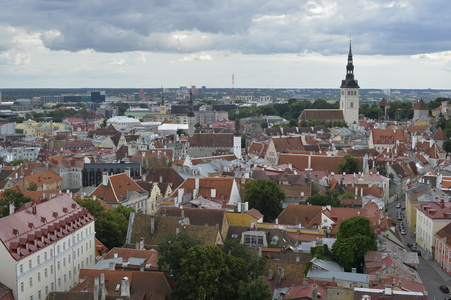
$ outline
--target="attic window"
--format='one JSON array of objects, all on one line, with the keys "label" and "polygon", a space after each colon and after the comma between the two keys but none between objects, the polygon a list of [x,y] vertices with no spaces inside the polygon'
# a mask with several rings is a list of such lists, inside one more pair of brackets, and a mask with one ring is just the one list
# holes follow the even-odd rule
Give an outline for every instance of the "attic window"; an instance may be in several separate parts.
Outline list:
[{"label": "attic window", "polygon": [[115,291],[118,292],[120,290],[121,284],[119,283],[117,283],[115,287]]},{"label": "attic window", "polygon": [[231,237],[235,239],[238,238],[238,234],[232,234]]},{"label": "attic window", "polygon": [[118,184],[118,188],[121,188],[121,186],[122,185]]},{"label": "attic window", "polygon": [[129,186],[130,186],[130,183],[128,182],[125,183]]}]

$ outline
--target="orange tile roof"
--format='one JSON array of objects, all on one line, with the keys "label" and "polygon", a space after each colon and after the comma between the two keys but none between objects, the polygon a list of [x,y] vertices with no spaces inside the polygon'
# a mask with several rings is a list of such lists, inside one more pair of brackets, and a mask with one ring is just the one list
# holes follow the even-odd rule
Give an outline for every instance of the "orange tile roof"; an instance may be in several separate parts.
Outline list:
[{"label": "orange tile roof", "polygon": [[406,138],[404,132],[400,129],[373,129],[371,130],[372,140],[374,145],[379,144],[395,144],[397,141],[402,142],[406,142]]},{"label": "orange tile roof", "polygon": [[295,137],[273,137],[272,139],[272,143],[273,143],[276,150],[276,152],[288,152],[291,150],[304,150],[304,147],[302,142],[301,137],[297,136]]},{"label": "orange tile roof", "polygon": [[53,171],[52,170],[48,170],[35,174],[24,177],[26,178],[24,179],[30,183],[33,182],[37,184],[37,186],[43,186],[44,184],[48,184],[53,183],[58,181],[62,181],[62,177]]},{"label": "orange tile roof", "polygon": [[[223,200],[227,202],[230,200],[233,184],[236,178],[230,177],[219,177],[217,178],[199,178],[197,179],[193,178],[189,178],[184,181],[171,195],[171,197],[177,197],[180,189],[183,188],[185,193],[193,193],[193,191],[196,187],[196,179],[199,183],[198,195],[211,200]],[[211,192],[214,188],[216,191],[216,195],[212,197]]]},{"label": "orange tile roof", "polygon": [[415,104],[414,109],[417,110],[429,110],[429,108],[427,104],[425,103],[423,99],[421,99]]},{"label": "orange tile roof", "polygon": [[296,225],[301,224],[305,226],[314,218],[316,217],[319,212],[321,212],[322,207],[321,206],[289,204],[280,214],[278,217],[279,224]]},{"label": "orange tile roof", "polygon": [[121,248],[114,248],[108,252],[103,258],[104,259],[110,259],[114,258],[115,253],[118,257],[122,257],[124,260],[128,260],[132,257],[137,258],[141,258],[145,259],[146,264],[150,264],[152,266],[156,266],[158,258],[158,252],[156,251],[142,250],[135,249]]},{"label": "orange tile roof", "polygon": [[[338,173],[338,162],[344,162],[346,158],[342,157],[337,157],[318,155],[311,155],[311,169],[314,171],[321,171],[333,172]],[[279,157],[278,164],[286,164],[290,163],[294,166],[299,169],[304,170],[308,168],[309,155],[287,154],[280,154]],[[363,163],[363,159],[359,157],[360,163],[360,172],[362,169]]]},{"label": "orange tile roof", "polygon": [[446,140],[448,139],[446,135],[443,130],[439,127],[435,134],[434,133],[433,139],[436,140]]},{"label": "orange tile roof", "polygon": [[141,194],[147,194],[147,192],[137,184],[134,180],[124,173],[109,176],[107,187],[102,183],[89,195],[98,197],[103,196],[103,200],[108,203],[120,203],[128,198],[128,191],[135,191]]}]

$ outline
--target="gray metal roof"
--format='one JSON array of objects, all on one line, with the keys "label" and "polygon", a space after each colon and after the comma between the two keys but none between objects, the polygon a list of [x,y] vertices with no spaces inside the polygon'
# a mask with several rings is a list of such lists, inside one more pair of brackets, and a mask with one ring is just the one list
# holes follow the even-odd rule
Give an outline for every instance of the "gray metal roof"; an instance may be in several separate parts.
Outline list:
[{"label": "gray metal roof", "polygon": [[105,259],[100,261],[91,269],[102,270],[108,270],[111,262],[115,263],[113,264],[122,263],[122,257],[117,257],[119,258]]},{"label": "gray metal roof", "polygon": [[370,275],[348,272],[339,272],[331,271],[315,270],[313,269],[308,272],[307,277],[313,279],[329,281],[334,281],[349,282],[364,283],[368,284],[370,280]]},{"label": "gray metal roof", "polygon": [[313,265],[317,266],[317,267],[328,271],[341,272],[343,271],[342,267],[337,263],[332,261],[328,261],[320,259],[319,259],[315,257],[311,261]]},{"label": "gray metal roof", "polygon": [[146,262],[147,261],[143,258],[130,257],[128,261],[129,265],[139,265]]}]

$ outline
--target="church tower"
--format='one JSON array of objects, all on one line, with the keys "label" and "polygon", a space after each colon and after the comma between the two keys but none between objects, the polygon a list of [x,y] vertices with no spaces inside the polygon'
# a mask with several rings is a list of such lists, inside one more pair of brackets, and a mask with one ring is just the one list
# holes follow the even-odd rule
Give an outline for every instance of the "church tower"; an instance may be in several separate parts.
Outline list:
[{"label": "church tower", "polygon": [[191,137],[194,135],[195,127],[195,117],[193,107],[192,91],[190,89],[189,93],[190,97],[189,104],[189,111],[187,115],[188,119],[188,136]]},{"label": "church tower", "polygon": [[346,71],[347,71],[345,80],[343,80],[340,89],[340,108],[343,112],[344,119],[351,130],[354,124],[358,127],[359,109],[359,88],[358,81],[354,79],[354,72],[353,59],[351,47],[351,41],[350,41],[348,58],[348,62],[346,67]]},{"label": "church tower", "polygon": [[233,138],[233,144],[234,150],[233,148],[234,154],[238,159],[241,159],[241,137],[240,128],[241,130],[239,114],[238,108],[236,111],[235,126],[235,130]]}]

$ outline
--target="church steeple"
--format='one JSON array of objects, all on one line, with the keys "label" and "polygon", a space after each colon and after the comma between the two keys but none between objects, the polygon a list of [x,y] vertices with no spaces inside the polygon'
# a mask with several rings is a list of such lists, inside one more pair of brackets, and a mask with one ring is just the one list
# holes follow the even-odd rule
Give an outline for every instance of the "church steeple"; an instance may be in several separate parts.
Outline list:
[{"label": "church steeple", "polygon": [[195,121],[195,117],[193,107],[192,91],[190,89],[189,93],[190,97],[189,104],[189,110],[187,115],[188,119],[188,136],[191,137],[194,135],[195,127],[194,129]]},{"label": "church steeple", "polygon": [[352,48],[351,41],[350,39],[349,45],[348,62],[346,68],[346,79],[341,81],[343,82],[342,83],[341,88],[350,87],[355,88],[359,88],[358,81],[354,79],[354,70],[353,61]]},{"label": "church steeple", "polygon": [[349,42],[349,50],[346,68],[346,77],[342,82],[340,88],[340,108],[343,112],[343,117],[347,124],[350,128],[354,125],[358,126],[359,116],[359,86],[358,82],[354,77],[354,70],[352,49],[351,40]]},{"label": "church steeple", "polygon": [[239,112],[237,108],[236,112],[235,125],[235,130],[234,135],[237,136],[241,136],[240,131],[241,128],[240,123]]}]

